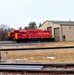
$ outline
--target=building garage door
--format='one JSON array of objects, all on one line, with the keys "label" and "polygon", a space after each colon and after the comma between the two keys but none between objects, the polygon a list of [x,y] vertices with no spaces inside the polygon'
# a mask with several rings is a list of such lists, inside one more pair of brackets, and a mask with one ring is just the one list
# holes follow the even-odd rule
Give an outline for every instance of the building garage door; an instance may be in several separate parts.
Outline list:
[{"label": "building garage door", "polygon": [[55,41],[60,41],[59,29],[60,28],[54,28],[54,35]]}]

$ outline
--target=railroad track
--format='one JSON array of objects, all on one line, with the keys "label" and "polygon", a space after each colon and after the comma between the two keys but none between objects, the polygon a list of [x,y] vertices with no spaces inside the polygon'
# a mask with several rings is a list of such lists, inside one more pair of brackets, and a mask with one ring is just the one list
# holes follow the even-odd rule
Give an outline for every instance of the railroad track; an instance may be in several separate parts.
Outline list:
[{"label": "railroad track", "polygon": [[4,73],[2,72],[6,73],[10,74],[10,73],[18,75],[19,74],[23,75],[21,74],[26,75],[30,75],[28,74],[35,75],[40,75],[38,74],[43,75],[60,75],[58,74],[63,75],[67,75],[65,74],[70,75],[74,75],[74,63],[56,63],[54,64],[0,64],[0,74],[1,72]]},{"label": "railroad track", "polygon": [[[14,74],[19,75],[17,74],[24,75],[30,75],[28,74],[35,75],[40,75],[38,74],[43,75],[60,75],[58,74],[63,75],[67,75],[65,74],[72,75],[70,74],[74,75],[74,63],[62,63],[48,64],[33,64],[35,63],[29,64],[7,64],[1,63],[0,66],[0,74],[6,73],[10,74]],[[2,46],[4,45],[0,46],[0,51],[19,51],[17,50],[21,51],[20,50],[26,51],[24,50],[31,50],[29,51],[34,50],[58,50],[56,49],[61,50],[67,49],[65,50],[70,49],[74,49],[74,46],[68,46],[64,47],[66,46],[60,47],[49,47],[45,46],[47,47],[44,47],[40,46],[42,47],[38,46],[40,47],[33,46],[29,46],[25,47],[27,46],[21,46],[23,45],[19,46],[20,45],[12,46]],[[26,65],[26,69],[25,67]]]},{"label": "railroad track", "polygon": [[0,51],[15,51],[19,50],[17,51],[22,50],[68,50],[72,49],[70,50],[74,49],[74,46],[70,46],[64,47],[66,46],[60,47],[42,47],[38,46],[40,47],[28,46],[1,46],[0,49]]},{"label": "railroad track", "polygon": [[63,42],[34,42],[22,43],[17,43],[13,41],[0,41],[0,46],[25,46],[36,45],[41,44],[39,45],[43,44],[42,45],[48,44],[52,44],[61,43]]},{"label": "railroad track", "polygon": [[[2,49],[2,51],[6,50],[5,51],[10,50],[14,51],[12,50],[39,50],[43,49],[41,50],[50,49],[54,49],[52,50],[57,49],[71,49],[69,48],[73,49],[74,47],[74,45],[70,46],[72,45],[69,46],[65,45],[65,46],[61,43],[63,42],[50,42],[36,43],[16,43],[12,41],[0,41],[0,52]],[[58,44],[58,45],[57,46],[57,44]],[[56,45],[56,46],[55,47],[55,45]]]}]

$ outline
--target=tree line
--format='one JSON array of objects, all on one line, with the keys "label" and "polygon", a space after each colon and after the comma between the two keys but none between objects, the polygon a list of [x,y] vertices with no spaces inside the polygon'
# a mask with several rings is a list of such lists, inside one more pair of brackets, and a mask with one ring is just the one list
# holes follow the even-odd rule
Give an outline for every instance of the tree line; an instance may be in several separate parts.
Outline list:
[{"label": "tree line", "polygon": [[[7,34],[9,31],[13,31],[15,29],[13,28],[9,28],[5,29],[5,27],[7,25],[3,25],[4,27],[1,28],[0,26],[0,41],[7,41],[8,40],[7,35]],[[41,26],[41,22],[38,27],[36,23],[37,22],[30,22],[28,25],[23,28],[21,27],[19,27],[19,30],[23,29],[27,30],[30,29],[28,30],[33,29],[37,29]]]},{"label": "tree line", "polygon": [[36,23],[37,22],[30,22],[27,27],[26,25],[24,28],[20,27],[19,30],[24,29],[26,30],[31,29],[37,29],[41,26],[41,22],[38,27]]}]

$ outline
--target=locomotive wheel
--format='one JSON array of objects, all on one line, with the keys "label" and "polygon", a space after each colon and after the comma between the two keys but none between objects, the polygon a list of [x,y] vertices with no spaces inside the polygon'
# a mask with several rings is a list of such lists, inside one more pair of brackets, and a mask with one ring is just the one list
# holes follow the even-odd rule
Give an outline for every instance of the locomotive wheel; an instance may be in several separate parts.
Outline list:
[{"label": "locomotive wheel", "polygon": [[18,39],[17,38],[16,42],[19,43],[22,41]]},{"label": "locomotive wheel", "polygon": [[12,37],[11,39],[9,36],[8,41],[12,41]]},{"label": "locomotive wheel", "polygon": [[40,39],[40,42],[43,42],[44,40],[45,39]]},{"label": "locomotive wheel", "polygon": [[26,43],[27,41],[27,39],[22,40]]}]

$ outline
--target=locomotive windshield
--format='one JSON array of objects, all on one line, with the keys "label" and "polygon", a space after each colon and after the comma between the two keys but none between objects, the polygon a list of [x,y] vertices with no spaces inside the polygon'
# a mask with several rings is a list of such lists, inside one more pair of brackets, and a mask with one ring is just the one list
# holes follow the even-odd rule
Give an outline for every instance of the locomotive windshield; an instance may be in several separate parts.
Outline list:
[{"label": "locomotive windshield", "polygon": [[26,34],[26,32],[25,32],[21,32],[19,33]]}]

